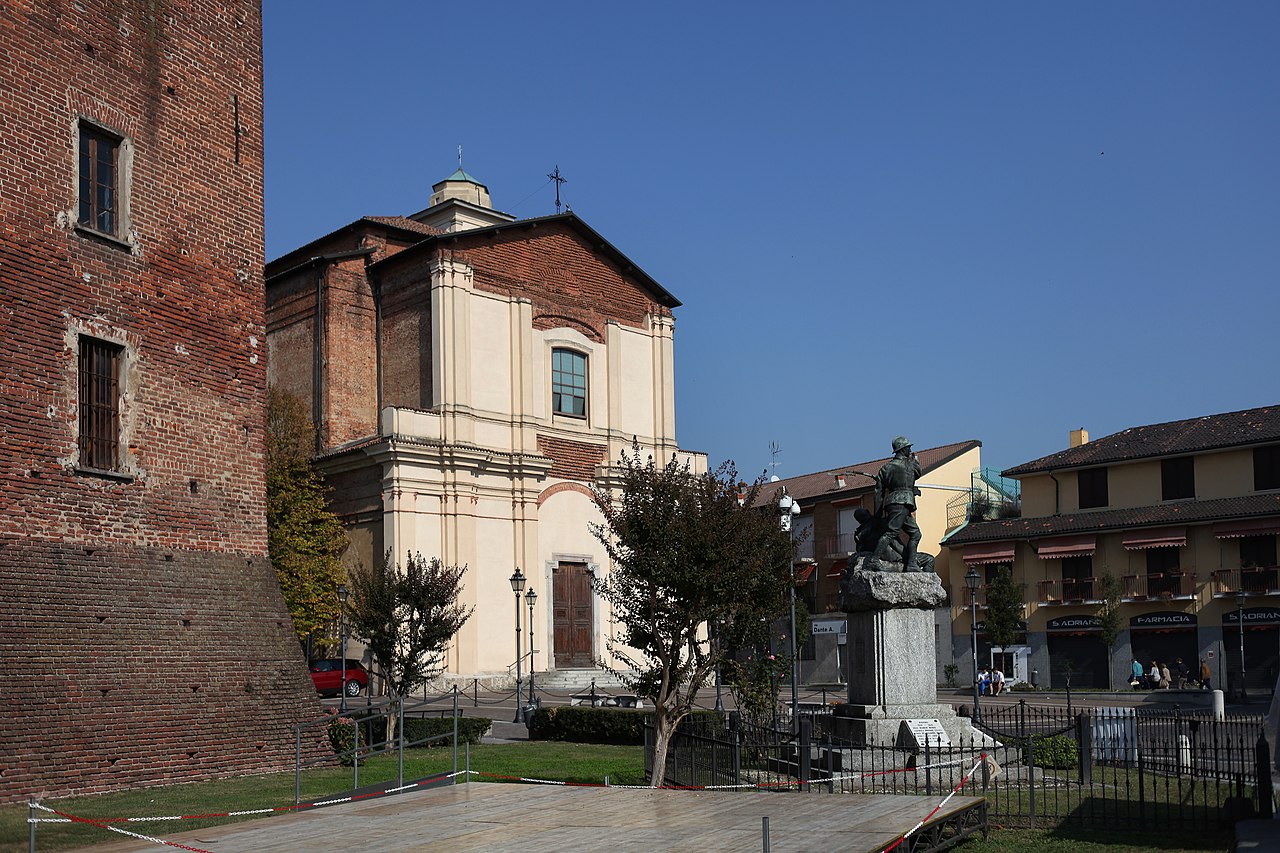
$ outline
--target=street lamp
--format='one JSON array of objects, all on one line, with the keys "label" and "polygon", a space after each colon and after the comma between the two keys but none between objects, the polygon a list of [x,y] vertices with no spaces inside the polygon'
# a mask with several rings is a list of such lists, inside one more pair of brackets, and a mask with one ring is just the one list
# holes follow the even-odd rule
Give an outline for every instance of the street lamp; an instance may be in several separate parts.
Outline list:
[{"label": "street lamp", "polygon": [[977,636],[976,599],[977,591],[981,583],[981,577],[975,567],[971,566],[964,577],[964,583],[969,592],[971,604],[972,659],[973,663],[973,698],[974,706],[972,719],[976,722],[981,722],[979,692]]},{"label": "street lamp", "polygon": [[534,638],[534,607],[538,594],[530,587],[524,595],[529,611],[528,627],[530,656],[529,677],[528,706],[531,710],[535,705],[534,662],[535,647]]},{"label": "street lamp", "polygon": [[337,594],[340,606],[340,635],[341,657],[341,688],[340,711],[345,714],[346,708],[347,689],[346,666],[346,642],[345,619],[345,607],[348,597],[348,587],[344,584],[339,584],[337,588]]},{"label": "street lamp", "polygon": [[515,632],[516,654],[516,669],[517,683],[515,692],[516,706],[515,716],[513,722],[519,723],[524,721],[524,707],[522,699],[523,685],[521,665],[522,665],[520,617],[521,607],[521,595],[525,587],[526,579],[517,565],[514,573],[509,579],[511,587],[515,595]]},{"label": "street lamp", "polygon": [[[798,732],[798,689],[799,667],[796,639],[796,589],[794,560],[789,560],[790,578],[790,654],[791,676],[791,726],[793,734]],[[784,487],[779,502],[781,530],[790,534],[792,527],[792,516],[800,513],[800,507],[797,501],[787,494]]]},{"label": "street lamp", "polygon": [[1246,593],[1242,582],[1237,591],[1239,646],[1240,650],[1240,661],[1241,667],[1239,691],[1239,699],[1242,704],[1247,702],[1247,696],[1245,682],[1246,669],[1245,664],[1243,609],[1246,598]]},{"label": "street lamp", "polygon": [[722,700],[722,685],[720,659],[720,636],[721,620],[717,617],[711,624],[711,628],[713,632],[713,652],[715,655],[715,682],[716,698],[714,710],[719,713],[723,713],[724,707]]}]

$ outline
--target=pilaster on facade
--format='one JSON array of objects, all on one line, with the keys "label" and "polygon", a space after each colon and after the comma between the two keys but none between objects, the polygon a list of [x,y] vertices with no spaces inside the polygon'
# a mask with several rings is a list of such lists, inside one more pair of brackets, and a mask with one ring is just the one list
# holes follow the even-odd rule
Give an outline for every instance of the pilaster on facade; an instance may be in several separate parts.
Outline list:
[{"label": "pilaster on facade", "polygon": [[664,454],[676,449],[675,430],[674,335],[674,319],[670,314],[650,313],[649,319],[653,341],[653,382],[654,432],[656,442]]},{"label": "pilaster on facade", "polygon": [[436,257],[427,265],[431,281],[432,407],[444,416],[444,435],[451,440],[470,440],[474,433],[469,418],[472,405],[471,381],[472,369],[471,300],[474,293],[474,269],[468,264]]},{"label": "pilaster on facade", "polygon": [[510,302],[511,392],[511,448],[514,453],[524,453],[536,448],[536,440],[526,425],[535,411],[536,400],[535,395],[544,387],[535,372],[534,349],[536,345],[533,323],[533,305],[530,299],[523,297],[513,297]]}]

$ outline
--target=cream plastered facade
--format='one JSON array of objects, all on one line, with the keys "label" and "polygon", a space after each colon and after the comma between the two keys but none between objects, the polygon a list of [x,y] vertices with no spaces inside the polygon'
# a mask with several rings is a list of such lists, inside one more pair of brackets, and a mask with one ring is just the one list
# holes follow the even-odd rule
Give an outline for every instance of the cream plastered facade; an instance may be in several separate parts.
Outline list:
[{"label": "cream plastered facade", "polygon": [[[461,601],[475,610],[448,652],[449,672],[465,677],[508,675],[515,660],[516,601],[508,579],[519,566],[538,596],[532,617],[537,671],[546,671],[555,659],[553,567],[562,561],[586,563],[595,574],[612,568],[591,527],[602,520],[585,481],[554,474],[557,464],[540,450],[538,436],[605,448],[602,466],[590,468],[598,481],[607,484],[621,453],[637,441],[643,452],[663,461],[676,454],[698,474],[707,471],[706,455],[677,451],[674,412],[673,319],[651,312],[641,329],[609,321],[600,343],[571,328],[536,329],[531,300],[474,289],[472,269],[456,261],[440,261],[431,266],[432,411],[388,406],[380,412],[380,440],[364,451],[383,466],[381,530],[353,530],[353,559],[376,560],[375,543],[400,558],[411,552],[467,567]],[[552,350],[563,347],[587,355],[587,417],[562,416],[552,412],[551,371]],[[592,638],[596,658],[605,658],[611,623],[601,601],[593,595]],[[528,608],[521,600],[522,652],[528,650]]]},{"label": "cream plastered facade", "polygon": [[[1122,595],[1122,613],[1126,630],[1117,644],[1108,663],[1115,684],[1125,683],[1130,661],[1130,619],[1139,615],[1169,613],[1193,614],[1197,620],[1187,647],[1202,658],[1214,652],[1215,678],[1224,653],[1223,628],[1231,622],[1239,605],[1235,593],[1237,581],[1228,574],[1220,581],[1215,573],[1241,568],[1241,534],[1216,532],[1214,526],[1230,517],[1185,521],[1176,514],[1179,506],[1191,509],[1198,502],[1260,494],[1254,490],[1254,448],[1248,447],[1192,452],[1194,468],[1194,498],[1163,500],[1161,462],[1165,457],[1105,463],[1107,475],[1107,505],[1080,510],[1078,473],[1086,468],[1020,475],[1023,519],[1045,519],[1044,534],[1022,535],[1011,542],[1013,581],[1024,586],[1026,631],[1033,665],[1047,684],[1052,670],[1046,649],[1046,627],[1058,617],[1097,616],[1101,603],[1098,599],[1064,602],[1054,599],[1063,577],[1063,559],[1042,559],[1038,551],[1043,543],[1058,538],[1085,538],[1093,541],[1091,576],[1097,579],[1109,574],[1127,585],[1132,578],[1137,591]],[[1194,576],[1169,594],[1149,594],[1143,589],[1150,549],[1124,543],[1135,531],[1165,529],[1185,533],[1185,546],[1168,549],[1176,553],[1176,572]],[[957,662],[966,663],[969,655],[971,612],[964,597],[965,545],[948,547],[948,564],[944,577],[953,593],[951,606],[953,645]],[[1174,512],[1162,521],[1062,534],[1049,528],[1054,517],[1148,507],[1170,508]],[[1276,599],[1270,594],[1249,594],[1247,608],[1271,607]],[[1238,655],[1234,649],[1225,649],[1225,672],[1237,669]],[[984,607],[979,603],[977,618],[982,621]],[[985,576],[985,567],[979,560],[976,569]]]}]

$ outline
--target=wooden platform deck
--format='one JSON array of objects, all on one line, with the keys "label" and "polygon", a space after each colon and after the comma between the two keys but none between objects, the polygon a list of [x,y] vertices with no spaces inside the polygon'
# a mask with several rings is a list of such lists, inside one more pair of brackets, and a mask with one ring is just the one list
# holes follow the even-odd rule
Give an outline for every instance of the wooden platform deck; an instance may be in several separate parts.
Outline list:
[{"label": "wooden platform deck", "polygon": [[[408,851],[523,851],[527,853],[559,853],[563,851],[698,851],[762,851],[762,817],[769,816],[771,851],[880,851],[936,807],[938,799],[904,795],[832,795],[813,793],[741,793],[475,783],[424,790],[170,836],[165,839],[218,853],[316,853],[351,850],[366,853],[404,853]],[[973,832],[985,816],[981,798],[955,796],[918,838],[898,851],[942,849],[932,836],[949,836],[962,822]],[[134,840],[87,847],[95,853],[139,853],[171,848]],[[127,828],[146,834],[148,826],[136,823]]]}]

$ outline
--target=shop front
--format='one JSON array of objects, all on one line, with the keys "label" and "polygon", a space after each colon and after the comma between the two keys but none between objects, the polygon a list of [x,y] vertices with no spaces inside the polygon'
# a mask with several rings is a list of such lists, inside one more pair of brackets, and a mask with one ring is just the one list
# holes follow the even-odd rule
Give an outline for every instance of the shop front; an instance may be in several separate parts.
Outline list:
[{"label": "shop front", "polygon": [[1101,638],[1100,622],[1095,615],[1073,615],[1048,620],[1045,627],[1050,666],[1050,688],[1063,689],[1068,686],[1068,678],[1073,689],[1108,689],[1108,650]]},{"label": "shop front", "polygon": [[1168,665],[1172,674],[1177,672],[1176,662],[1181,659],[1193,679],[1198,678],[1198,661],[1197,616],[1189,613],[1168,611],[1154,611],[1131,617],[1129,626],[1132,654],[1143,667],[1144,672],[1150,672],[1153,663]]},{"label": "shop front", "polygon": [[[1243,608],[1244,626],[1243,649],[1246,688],[1252,691],[1264,691],[1269,694],[1275,687],[1280,670],[1280,608],[1272,607]],[[1226,687],[1237,685],[1241,666],[1240,610],[1230,610],[1223,614],[1222,661],[1225,665]]]}]

